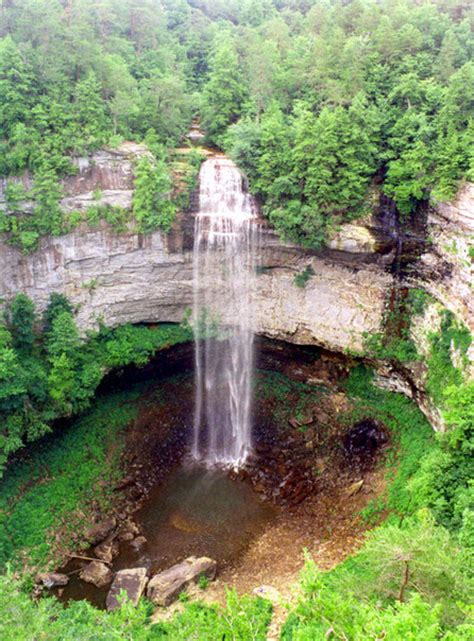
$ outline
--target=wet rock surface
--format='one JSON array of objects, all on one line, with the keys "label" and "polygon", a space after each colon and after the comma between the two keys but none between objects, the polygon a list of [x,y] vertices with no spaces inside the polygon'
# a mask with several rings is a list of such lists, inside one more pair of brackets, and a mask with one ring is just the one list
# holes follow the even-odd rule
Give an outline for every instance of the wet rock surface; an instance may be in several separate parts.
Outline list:
[{"label": "wet rock surface", "polygon": [[112,535],[110,535],[101,543],[94,548],[94,553],[97,558],[106,562],[111,563],[114,558],[119,554],[119,541]]},{"label": "wet rock surface", "polygon": [[99,523],[95,524],[88,529],[83,537],[92,545],[96,545],[102,541],[116,528],[117,522],[115,518],[111,517]]},{"label": "wet rock surface", "polygon": [[59,587],[67,585],[69,581],[69,577],[65,574],[57,572],[49,572],[47,573],[42,573],[38,574],[36,578],[37,582],[47,588],[52,588]]},{"label": "wet rock surface", "polygon": [[388,442],[388,437],[383,428],[378,422],[371,419],[363,419],[352,426],[344,438],[343,443],[345,454],[348,459],[357,464],[360,469],[371,465],[377,450]]},{"label": "wet rock surface", "polygon": [[217,567],[216,561],[206,557],[189,557],[181,563],[177,564],[166,570],[156,575],[149,581],[147,589],[147,597],[157,605],[164,606],[170,605],[189,584],[198,581],[199,577],[203,576],[210,580],[215,578]]},{"label": "wet rock surface", "polygon": [[106,606],[108,611],[113,610],[120,606],[119,597],[122,591],[125,592],[127,600],[131,601],[135,606],[144,592],[148,581],[147,570],[144,566],[137,568],[120,570],[115,576],[111,587],[106,599]]},{"label": "wet rock surface", "polygon": [[99,588],[109,584],[112,580],[113,574],[109,567],[104,563],[97,561],[92,561],[81,571],[80,576],[82,580],[92,584]]}]

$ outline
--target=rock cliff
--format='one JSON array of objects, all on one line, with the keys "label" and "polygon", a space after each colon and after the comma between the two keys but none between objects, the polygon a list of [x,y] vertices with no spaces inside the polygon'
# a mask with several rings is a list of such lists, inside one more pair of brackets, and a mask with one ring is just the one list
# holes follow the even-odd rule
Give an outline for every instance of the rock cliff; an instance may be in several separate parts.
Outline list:
[{"label": "rock cliff", "polygon": [[[180,217],[169,236],[156,233],[144,236],[132,230],[118,234],[105,224],[93,229],[83,227],[63,236],[43,238],[37,251],[26,256],[4,240],[0,241],[0,296],[6,301],[19,291],[27,292],[41,311],[52,291],[64,293],[77,308],[78,325],[84,330],[93,327],[100,320],[111,326],[127,323],[181,321],[192,300],[192,217],[192,213]],[[363,353],[365,335],[381,330],[385,306],[392,289],[399,281],[393,266],[397,256],[397,238],[392,227],[383,224],[384,212],[379,212],[362,225],[351,224],[340,229],[325,251],[305,252],[296,247],[281,243],[269,227],[262,232],[262,268],[259,275],[256,299],[258,331],[263,335],[296,343],[319,345],[336,352]],[[474,316],[472,289],[472,255],[474,224],[474,185],[466,184],[455,201],[431,207],[428,214],[427,236],[430,241],[405,277],[407,286],[421,286],[472,329]],[[119,150],[98,152],[89,158],[77,160],[77,175],[67,178],[62,206],[67,209],[85,208],[98,197],[111,205],[130,206],[133,190],[133,157],[147,152],[139,145],[124,145]],[[302,288],[295,285],[295,276],[311,265],[313,274]],[[409,390],[411,384],[396,382],[392,382]]]}]

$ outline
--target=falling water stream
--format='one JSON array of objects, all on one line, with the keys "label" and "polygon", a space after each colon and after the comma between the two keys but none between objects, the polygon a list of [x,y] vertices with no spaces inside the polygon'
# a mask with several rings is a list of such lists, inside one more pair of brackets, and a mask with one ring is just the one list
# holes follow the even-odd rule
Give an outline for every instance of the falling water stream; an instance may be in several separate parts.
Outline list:
[{"label": "falling water stream", "polygon": [[244,463],[252,449],[251,409],[252,403],[252,378],[254,345],[252,292],[255,276],[258,237],[257,208],[254,198],[246,192],[242,175],[233,162],[224,156],[217,156],[204,161],[200,174],[200,205],[195,224],[194,259],[194,296],[193,323],[195,339],[196,399],[193,450],[193,457],[209,465],[219,464],[237,467]]}]

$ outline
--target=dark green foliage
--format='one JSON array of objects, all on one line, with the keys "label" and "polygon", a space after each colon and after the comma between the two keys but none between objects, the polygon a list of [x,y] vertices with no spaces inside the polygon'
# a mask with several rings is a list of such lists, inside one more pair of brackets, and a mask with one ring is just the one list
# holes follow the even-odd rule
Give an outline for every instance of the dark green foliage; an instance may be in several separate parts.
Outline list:
[{"label": "dark green foliage", "polygon": [[232,33],[229,31],[225,31],[216,37],[213,48],[209,57],[209,76],[203,90],[202,122],[208,138],[213,143],[221,144],[221,138],[227,127],[235,122],[241,114],[243,103],[246,96],[246,89],[244,77],[240,69],[238,55]]},{"label": "dark green foliage", "polygon": [[375,358],[395,360],[403,363],[420,359],[416,346],[410,334],[410,327],[412,319],[423,314],[426,305],[431,297],[422,289],[411,289],[407,291],[403,290],[395,291],[388,303],[384,316],[384,331],[375,333],[366,337],[365,347],[368,353]]},{"label": "dark green foliage", "polygon": [[431,354],[427,362],[428,372],[426,388],[437,406],[442,406],[446,388],[451,385],[458,385],[462,383],[463,377],[461,369],[452,364],[452,352],[459,352],[459,361],[466,361],[466,353],[472,341],[471,332],[464,326],[457,322],[453,314],[444,310],[439,333],[435,333],[430,336],[431,348]]},{"label": "dark green foliage", "polygon": [[15,297],[7,310],[6,315],[7,322],[13,339],[13,347],[20,351],[28,351],[32,349],[35,340],[34,325],[36,316],[33,302],[24,293],[18,293]]},{"label": "dark green foliage", "polygon": [[[2,15],[5,25],[0,45],[0,173],[17,175],[26,167],[34,172],[37,209],[34,216],[0,215],[0,229],[10,233],[10,241],[31,252],[43,233],[57,234],[67,229],[57,205],[61,177],[71,171],[70,154],[86,154],[105,144],[127,139],[142,140],[151,133],[161,144],[177,145],[194,115],[200,115],[208,141],[227,149],[247,174],[252,191],[262,200],[263,210],[284,238],[311,247],[320,247],[339,224],[366,213],[371,182],[383,183],[383,191],[395,200],[402,217],[413,213],[419,202],[431,197],[442,199],[453,197],[461,178],[473,178],[474,139],[473,104],[474,81],[472,19],[463,2],[434,0],[414,4],[408,0],[347,2],[249,0],[229,3],[183,0],[177,4],[168,0],[110,1],[104,13],[88,0],[73,9],[66,3],[32,0],[5,5]],[[173,207],[163,195],[169,191],[159,160],[155,169],[140,169],[141,192],[136,206],[143,229],[170,228]]]},{"label": "dark green foliage", "polygon": [[[190,88],[193,83],[186,59],[186,50],[180,42],[180,35],[167,27],[166,11],[159,2],[155,6],[146,0],[137,7],[131,1],[109,3],[104,14],[89,0],[74,7],[57,2],[28,0],[20,5],[13,3],[3,7],[0,39],[0,176],[17,176],[27,169],[33,173],[34,184],[29,196],[35,204],[34,214],[22,212],[21,202],[8,199],[8,215],[0,214],[0,230],[9,234],[9,241],[27,252],[34,250],[40,237],[47,234],[59,235],[71,228],[60,209],[61,179],[75,169],[70,160],[71,155],[86,155],[120,137],[141,141],[149,130],[164,144],[177,144],[192,118]],[[157,171],[146,188],[147,196],[138,195],[140,224],[146,230],[158,227],[168,230],[173,216],[173,204],[163,195],[169,192],[164,170],[157,162]],[[102,211],[105,219],[112,218],[116,228],[125,231],[123,221],[117,221],[117,212]],[[144,177],[139,171],[140,189]]]},{"label": "dark green foliage", "polygon": [[72,314],[73,310],[71,305],[67,298],[64,295],[53,292],[50,296],[48,305],[43,316],[43,334],[47,337],[51,330],[54,321],[61,312],[68,312]]},{"label": "dark green foliage", "polygon": [[[383,182],[383,192],[394,199],[402,218],[414,212],[420,202],[431,197],[445,199],[453,196],[461,178],[472,177],[474,137],[473,68],[471,60],[474,48],[471,21],[462,10],[452,12],[445,4],[435,1],[414,5],[405,0],[379,3],[368,1],[354,3],[311,3],[312,8],[292,7],[294,21],[272,19],[259,27],[262,38],[257,50],[267,63],[263,74],[253,57],[255,34],[242,36],[243,68],[250,68],[249,96],[239,121],[230,127],[224,139],[226,148],[248,175],[251,188],[264,202],[264,211],[284,238],[312,247],[319,247],[338,224],[364,214],[368,210],[367,197],[372,181]],[[260,82],[253,82],[254,73]]]},{"label": "dark green foliage", "polygon": [[158,229],[169,232],[176,213],[176,207],[170,198],[172,185],[169,174],[164,161],[160,159],[153,161],[145,157],[137,162],[135,169],[135,178],[133,200],[133,212],[139,228],[143,232],[148,232]]},{"label": "dark green foliage", "polygon": [[138,607],[126,602],[112,614],[99,610],[84,601],[71,602],[66,609],[55,599],[49,598],[41,599],[35,603],[22,591],[19,583],[11,574],[0,578],[0,635],[9,641],[29,641],[34,638],[56,641],[147,641],[190,641],[195,638],[204,641],[221,641],[229,639],[235,641],[265,641],[267,628],[271,617],[271,604],[263,599],[246,597],[238,598],[234,591],[228,594],[226,606],[221,608],[198,603],[185,604],[184,611],[169,622],[152,625],[150,619],[154,607],[142,600]]},{"label": "dark green foliage", "polygon": [[59,417],[70,416],[88,408],[97,388],[105,373],[112,368],[131,364],[144,365],[158,349],[191,339],[190,329],[179,326],[165,325],[154,328],[125,326],[112,330],[104,328],[85,339],[80,338],[70,304],[63,295],[53,294],[44,315],[43,333],[37,337],[34,332],[35,312],[31,299],[20,293],[7,309],[8,326],[0,325],[0,412],[3,427],[0,431],[0,468],[4,467],[10,454],[22,447],[27,442],[35,440],[49,432],[52,421]]},{"label": "dark green foliage", "polygon": [[295,276],[294,281],[295,285],[300,288],[304,288],[310,279],[315,273],[311,265],[308,265],[299,273]]},{"label": "dark green foliage", "polygon": [[101,401],[90,411],[65,430],[42,440],[25,460],[10,467],[2,480],[0,531],[0,564],[3,568],[7,562],[19,567],[25,563],[35,566],[43,567],[57,544],[53,538],[55,532],[61,531],[61,545],[68,548],[80,542],[79,534],[91,523],[87,513],[95,500],[102,509],[109,508],[113,497],[113,487],[121,473],[118,463],[125,441],[119,437],[120,432],[135,415],[137,410],[135,405],[122,402],[136,397],[135,391],[123,396],[113,396]]}]

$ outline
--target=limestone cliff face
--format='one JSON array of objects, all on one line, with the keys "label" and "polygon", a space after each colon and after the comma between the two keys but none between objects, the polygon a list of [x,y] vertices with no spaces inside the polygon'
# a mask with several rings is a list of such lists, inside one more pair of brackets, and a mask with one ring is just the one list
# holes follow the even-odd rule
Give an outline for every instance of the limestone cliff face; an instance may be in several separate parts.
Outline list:
[{"label": "limestone cliff face", "polygon": [[[96,229],[81,228],[60,237],[42,239],[37,251],[27,256],[0,239],[0,297],[6,301],[19,291],[25,291],[42,310],[51,292],[64,293],[77,308],[78,325],[84,330],[96,326],[100,319],[111,327],[126,323],[180,321],[192,303],[192,237],[193,217],[191,213],[179,217],[174,230],[166,237],[159,233],[145,236],[134,231],[118,234],[104,224]],[[269,228],[262,232],[262,266],[256,295],[257,327],[261,334],[295,343],[319,345],[336,352],[363,353],[365,334],[380,331],[386,302],[397,280],[391,267],[396,256],[396,240],[391,229],[384,229],[380,216],[360,225],[343,226],[324,252],[305,252],[294,246],[283,244]],[[472,254],[474,223],[474,185],[467,184],[460,192],[456,201],[431,207],[427,222],[430,244],[406,277],[408,285],[421,286],[472,329],[474,317],[474,298],[472,294]],[[124,145],[119,150],[98,152],[90,158],[76,160],[78,172],[64,182],[65,194],[62,205],[65,209],[76,210],[101,202],[130,208],[133,191],[133,158],[147,152],[140,145]],[[423,376],[413,372],[410,381],[386,371],[380,383],[394,386],[415,397],[436,425],[441,425],[422,396]],[[297,287],[294,277],[310,265],[314,273],[303,288]]]},{"label": "limestone cliff face", "polygon": [[[174,236],[174,242],[158,233],[144,236],[131,231],[126,234],[117,234],[105,225],[98,230],[80,229],[61,237],[43,239],[37,251],[24,257],[19,250],[0,241],[0,295],[7,300],[19,291],[24,291],[34,300],[40,310],[44,308],[52,291],[64,293],[78,309],[77,322],[82,329],[94,327],[101,318],[110,327],[125,323],[181,321],[187,308],[192,305],[192,254]],[[362,350],[363,332],[377,330],[381,320],[386,292],[391,283],[391,276],[374,265],[353,266],[310,255],[305,256],[295,249],[276,242],[273,234],[264,234],[263,244],[264,264],[267,268],[258,278],[257,307],[257,320],[259,331],[268,336],[302,344],[319,344],[335,351]],[[312,265],[314,273],[304,288],[296,287],[293,278],[308,265]]]},{"label": "limestone cliff face", "polygon": [[421,256],[414,279],[418,283],[458,317],[474,332],[474,183],[465,183],[452,202],[439,203],[430,208],[428,215],[428,238],[430,242],[427,252]]},{"label": "limestone cliff face", "polygon": [[[365,333],[371,333],[379,330],[383,318],[386,296],[392,285],[393,276],[382,267],[369,261],[344,261],[341,255],[304,253],[299,249],[284,245],[270,232],[263,235],[262,250],[264,269],[258,278],[257,297],[257,325],[261,334],[299,344],[316,344],[331,350],[353,353],[363,351]],[[313,272],[303,288],[295,285],[295,277],[310,266]]]},{"label": "limestone cliff face", "polygon": [[[61,201],[61,206],[64,211],[82,211],[93,205],[107,205],[116,206],[126,209],[131,207],[132,201],[134,176],[133,171],[134,160],[150,154],[146,146],[134,143],[126,142],[115,149],[106,149],[100,150],[89,156],[73,158],[72,163],[75,169],[76,173],[63,179],[61,184],[64,196]],[[21,183],[27,192],[34,186],[30,172],[24,172],[19,178],[0,178],[0,209],[6,209],[5,188],[8,182],[14,182]],[[34,207],[34,202],[23,203],[23,209],[26,213]]]},{"label": "limestone cliff face", "polygon": [[118,234],[106,227],[95,230],[80,229],[60,237],[43,239],[37,251],[27,256],[2,242],[0,246],[0,291],[3,298],[11,298],[17,291],[23,291],[34,300],[40,310],[44,308],[52,291],[65,294],[78,309],[77,316],[78,325],[83,329],[93,328],[100,319],[110,326],[131,322],[181,321],[185,308],[191,304],[191,287],[192,271],[189,253],[182,252],[168,252],[165,238],[158,233],[145,236],[137,233]]},{"label": "limestone cliff face", "polygon": [[[192,303],[192,214],[181,216],[172,233],[166,237],[159,233],[144,236],[131,229],[126,234],[118,234],[104,224],[96,229],[79,228],[60,237],[43,238],[37,251],[26,256],[0,239],[0,296],[7,300],[19,291],[27,292],[41,311],[53,291],[65,294],[77,308],[77,322],[83,330],[94,327],[100,319],[111,327],[124,323],[180,321]],[[386,293],[391,284],[391,277],[384,268],[385,260],[375,249],[380,240],[376,230],[350,230],[351,242],[346,241],[347,231],[341,230],[332,251],[317,255],[281,243],[268,227],[262,235],[263,267],[267,269],[258,277],[257,318],[259,331],[266,335],[298,343],[317,344],[336,351],[362,350],[364,332],[375,331],[380,325]],[[95,204],[107,204],[130,208],[133,191],[133,163],[135,158],[147,153],[144,146],[126,143],[116,150],[103,150],[87,158],[76,159],[77,174],[64,180],[62,207],[67,210],[81,210]],[[297,288],[294,277],[309,264],[315,273],[304,288]],[[28,188],[30,178],[26,174],[22,179]]]}]

